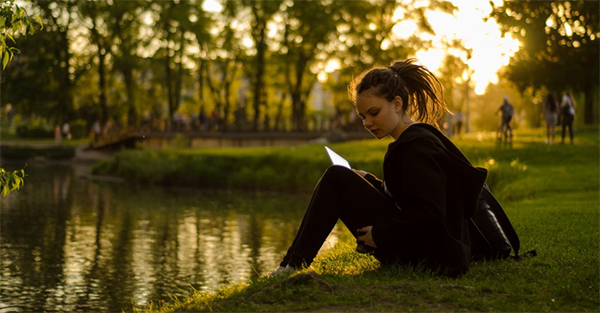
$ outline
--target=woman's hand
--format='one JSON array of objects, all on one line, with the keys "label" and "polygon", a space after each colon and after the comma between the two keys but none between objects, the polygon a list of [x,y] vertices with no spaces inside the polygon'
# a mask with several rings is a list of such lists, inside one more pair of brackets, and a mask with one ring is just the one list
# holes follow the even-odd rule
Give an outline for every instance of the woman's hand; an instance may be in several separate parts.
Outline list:
[{"label": "woman's hand", "polygon": [[359,235],[357,236],[357,240],[363,241],[366,245],[376,248],[377,248],[372,236],[372,226],[368,226],[358,229],[358,233],[363,233],[363,235]]},{"label": "woman's hand", "polygon": [[363,177],[365,177],[368,173],[365,171],[361,170],[353,169],[356,173]]}]

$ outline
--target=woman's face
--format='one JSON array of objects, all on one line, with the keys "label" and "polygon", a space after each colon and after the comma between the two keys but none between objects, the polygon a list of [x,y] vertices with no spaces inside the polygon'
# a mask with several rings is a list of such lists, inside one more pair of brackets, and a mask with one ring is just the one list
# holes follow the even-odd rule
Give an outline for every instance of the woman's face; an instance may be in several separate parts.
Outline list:
[{"label": "woman's face", "polygon": [[400,115],[402,104],[402,100],[398,97],[392,101],[388,101],[384,98],[374,95],[371,91],[366,91],[356,96],[356,110],[358,115],[362,118],[364,127],[377,138],[380,139],[390,136],[397,140],[401,132],[401,119]]}]

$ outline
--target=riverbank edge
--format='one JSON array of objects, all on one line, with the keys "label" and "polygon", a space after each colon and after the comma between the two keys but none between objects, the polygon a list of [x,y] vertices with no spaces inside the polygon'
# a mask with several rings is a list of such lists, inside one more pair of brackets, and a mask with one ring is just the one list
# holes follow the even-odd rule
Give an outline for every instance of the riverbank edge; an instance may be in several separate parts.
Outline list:
[{"label": "riverbank edge", "polygon": [[[104,160],[109,160],[114,156],[114,151],[103,151],[91,149],[88,143],[75,142],[70,144],[49,143],[45,141],[40,142],[32,141],[12,141],[4,141],[0,143],[0,156],[2,163],[6,162],[47,163],[87,163],[94,164]],[[9,157],[5,157],[3,152],[18,149],[26,150],[26,153]],[[69,152],[55,157],[47,157],[47,151],[62,150]]]}]

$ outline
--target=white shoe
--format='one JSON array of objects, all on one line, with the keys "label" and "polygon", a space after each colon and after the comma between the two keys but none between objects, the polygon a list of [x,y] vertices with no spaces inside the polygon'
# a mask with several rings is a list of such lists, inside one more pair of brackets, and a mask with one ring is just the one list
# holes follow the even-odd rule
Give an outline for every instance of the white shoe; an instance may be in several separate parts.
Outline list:
[{"label": "white shoe", "polygon": [[270,277],[290,274],[296,271],[296,268],[292,267],[289,265],[288,265],[284,267],[282,266],[277,266],[279,267],[268,275]]}]

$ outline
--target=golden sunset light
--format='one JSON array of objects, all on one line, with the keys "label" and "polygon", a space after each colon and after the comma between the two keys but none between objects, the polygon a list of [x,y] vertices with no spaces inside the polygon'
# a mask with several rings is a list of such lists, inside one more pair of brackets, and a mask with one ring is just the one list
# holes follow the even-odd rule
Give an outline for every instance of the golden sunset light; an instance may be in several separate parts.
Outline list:
[{"label": "golden sunset light", "polygon": [[[467,62],[473,72],[471,79],[476,93],[480,95],[484,93],[486,86],[490,83],[496,83],[498,70],[507,64],[510,58],[519,48],[519,41],[508,36],[503,37],[494,18],[486,20],[492,8],[490,4],[486,1],[452,0],[451,2],[458,8],[454,15],[433,11],[427,12],[427,17],[435,32],[434,36],[423,34],[433,41],[434,48],[417,52],[417,58],[431,70],[436,71],[440,66],[446,54],[452,54],[461,57],[464,61],[466,58],[466,49],[472,49],[472,56]],[[456,39],[463,41],[465,50],[454,49],[447,51],[443,46],[444,41],[451,41]]]}]

